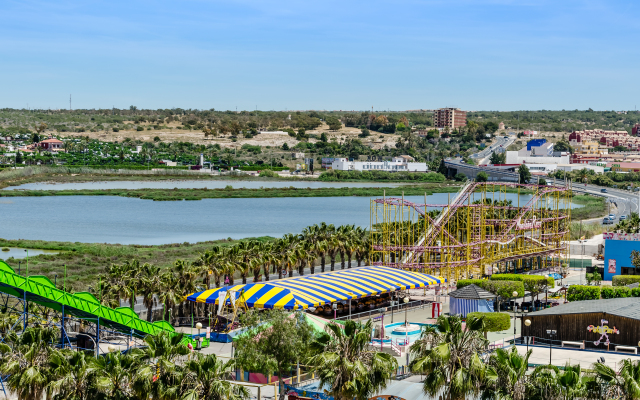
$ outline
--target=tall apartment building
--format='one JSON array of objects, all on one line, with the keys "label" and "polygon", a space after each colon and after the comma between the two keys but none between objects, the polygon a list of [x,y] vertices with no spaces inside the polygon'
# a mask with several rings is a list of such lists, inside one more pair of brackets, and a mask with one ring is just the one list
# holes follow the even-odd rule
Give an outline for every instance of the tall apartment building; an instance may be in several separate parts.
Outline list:
[{"label": "tall apartment building", "polygon": [[448,127],[451,129],[455,129],[462,126],[466,126],[466,111],[462,111],[457,108],[442,108],[434,111],[434,123],[436,128],[443,128]]}]

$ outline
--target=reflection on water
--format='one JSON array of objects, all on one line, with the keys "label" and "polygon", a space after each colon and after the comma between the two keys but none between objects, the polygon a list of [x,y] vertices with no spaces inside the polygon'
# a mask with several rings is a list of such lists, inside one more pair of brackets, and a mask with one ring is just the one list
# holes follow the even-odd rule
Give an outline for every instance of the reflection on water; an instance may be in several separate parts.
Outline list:
[{"label": "reflection on water", "polygon": [[[27,251],[22,248],[8,248],[10,250],[6,251],[7,247],[2,247],[0,253],[0,259],[5,260],[13,257],[15,259],[27,259]],[[48,250],[32,249],[28,249],[28,256],[31,257],[36,256],[42,254],[58,254],[58,251]]]},{"label": "reflection on water", "polygon": [[57,183],[45,182],[33,183],[8,187],[2,190],[73,190],[90,189],[94,190],[107,189],[145,189],[202,188],[215,189],[230,186],[234,188],[245,188],[249,189],[295,187],[296,188],[329,188],[333,187],[337,188],[348,187],[397,187],[403,185],[402,183],[353,182],[331,182],[309,181],[242,181],[220,180],[170,180],[168,181],[112,181],[90,182]]},{"label": "reflection on water", "polygon": [[[267,236],[280,237],[287,233],[299,233],[307,226],[324,222],[337,225],[348,224],[365,227],[370,227],[370,197],[265,198],[209,199],[198,201],[154,201],[112,196],[63,196],[58,197],[14,197],[11,204],[0,204],[0,237],[8,239],[36,239],[53,241],[98,242],[129,244],[159,244],[206,241],[231,237],[235,239],[250,237]],[[426,196],[429,204],[447,204],[450,195],[445,192]],[[406,196],[407,200],[419,203],[424,203],[424,196]],[[521,206],[530,199],[531,195],[522,195],[520,201]],[[506,194],[507,198],[517,203],[517,194]]]}]

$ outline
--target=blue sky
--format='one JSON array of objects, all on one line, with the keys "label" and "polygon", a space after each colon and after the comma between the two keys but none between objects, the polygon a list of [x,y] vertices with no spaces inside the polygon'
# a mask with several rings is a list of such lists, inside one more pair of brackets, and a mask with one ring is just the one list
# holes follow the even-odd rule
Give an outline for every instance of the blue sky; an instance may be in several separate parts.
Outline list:
[{"label": "blue sky", "polygon": [[397,110],[454,106],[469,110],[577,109],[634,109],[640,92],[638,40],[640,1],[457,1],[287,1],[134,1],[52,1],[4,0],[0,2],[0,107],[68,108],[69,94],[73,94],[73,108],[106,108],[110,107],[227,109],[252,110],[316,109]]}]

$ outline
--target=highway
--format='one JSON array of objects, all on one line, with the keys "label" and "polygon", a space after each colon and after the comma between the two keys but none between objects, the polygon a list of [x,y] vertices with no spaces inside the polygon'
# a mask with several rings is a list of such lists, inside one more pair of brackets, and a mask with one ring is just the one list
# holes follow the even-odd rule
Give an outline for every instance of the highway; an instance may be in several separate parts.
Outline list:
[{"label": "highway", "polygon": [[471,158],[475,160],[478,165],[488,164],[488,159],[494,151],[502,146],[505,150],[510,145],[517,139],[515,136],[509,136],[507,139],[503,136],[498,136],[496,141],[484,149],[478,152],[471,155]]},{"label": "highway", "polygon": [[617,203],[617,212],[613,212],[616,216],[614,223],[619,222],[619,218],[622,214],[628,217],[631,212],[638,212],[638,208],[639,192],[634,193],[621,189],[603,188],[607,190],[606,194],[602,192],[603,187],[592,185],[577,184],[573,183],[573,190],[576,192],[581,192],[604,197],[609,201]]}]

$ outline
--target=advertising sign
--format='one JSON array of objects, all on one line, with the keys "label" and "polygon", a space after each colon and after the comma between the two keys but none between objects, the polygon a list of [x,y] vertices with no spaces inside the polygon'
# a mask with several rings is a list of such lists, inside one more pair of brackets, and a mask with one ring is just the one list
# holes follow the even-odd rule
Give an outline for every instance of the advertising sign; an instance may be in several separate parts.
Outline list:
[{"label": "advertising sign", "polygon": [[609,259],[608,272],[611,273],[615,274],[616,272],[616,260],[614,259]]},{"label": "advertising sign", "polygon": [[609,328],[608,324],[608,321],[602,318],[599,326],[590,325],[586,328],[589,332],[598,333],[601,335],[599,339],[593,343],[596,347],[601,343],[604,338],[605,340],[604,345],[609,345],[610,343],[609,334],[618,334],[621,332],[614,326],[613,328]]},{"label": "advertising sign", "polygon": [[206,328],[206,333],[205,337],[208,339],[210,339],[211,328],[209,327]]},{"label": "advertising sign", "polygon": [[603,233],[603,239],[608,240],[612,240],[633,241],[639,241],[640,239],[640,234],[634,233],[624,233],[610,232],[607,232]]}]

